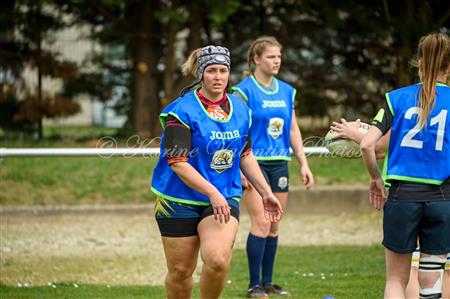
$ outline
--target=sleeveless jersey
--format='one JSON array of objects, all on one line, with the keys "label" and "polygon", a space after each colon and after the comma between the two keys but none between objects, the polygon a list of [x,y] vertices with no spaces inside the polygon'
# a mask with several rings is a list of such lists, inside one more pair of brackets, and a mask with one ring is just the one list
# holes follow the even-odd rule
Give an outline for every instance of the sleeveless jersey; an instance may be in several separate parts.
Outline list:
[{"label": "sleeveless jersey", "polygon": [[419,110],[417,105],[422,84],[418,84],[409,86],[395,90],[386,94],[387,102],[393,116],[393,120],[386,164],[385,175],[385,180],[399,180],[439,185],[450,176],[450,88],[443,84],[438,83],[436,90],[435,104],[427,120],[425,127],[419,131],[417,122]]},{"label": "sleeveless jersey", "polygon": [[292,122],[294,102],[296,90],[287,83],[274,77],[276,88],[274,91],[265,91],[252,75],[238,84],[233,89],[239,92],[245,99],[252,112],[252,125],[250,129],[250,133],[252,140],[252,151],[257,160],[290,160],[290,131]]},{"label": "sleeveless jersey", "polygon": [[[191,130],[191,149],[188,162],[207,180],[216,187],[226,199],[234,198],[239,201],[242,193],[242,188],[240,174],[240,157],[245,145],[251,121],[250,111],[243,102],[233,95],[227,95],[230,102],[230,112],[226,120],[218,120],[211,118],[193,90],[184,96],[176,100],[164,109],[160,117],[163,128],[166,116],[171,114]],[[167,161],[164,145],[164,133],[163,133],[160,150],[160,158],[153,173],[151,190],[156,194],[168,200],[197,205],[210,205],[209,198],[186,185],[170,167]]]}]

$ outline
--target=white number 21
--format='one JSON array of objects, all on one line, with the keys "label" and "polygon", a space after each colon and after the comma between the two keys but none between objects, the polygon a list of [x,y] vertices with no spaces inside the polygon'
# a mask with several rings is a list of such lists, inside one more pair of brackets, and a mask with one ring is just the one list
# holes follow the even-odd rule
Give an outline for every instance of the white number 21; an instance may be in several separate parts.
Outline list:
[{"label": "white number 21", "polygon": [[[438,124],[436,143],[435,149],[438,151],[442,151],[443,147],[444,135],[446,120],[448,111],[444,109],[437,115],[430,120],[430,125],[432,126]],[[423,141],[415,139],[413,139],[419,132],[419,124],[417,124],[402,138],[401,146],[422,149],[423,147]],[[405,117],[407,119],[411,119],[414,114],[419,114],[419,107],[412,107],[407,110]]]}]

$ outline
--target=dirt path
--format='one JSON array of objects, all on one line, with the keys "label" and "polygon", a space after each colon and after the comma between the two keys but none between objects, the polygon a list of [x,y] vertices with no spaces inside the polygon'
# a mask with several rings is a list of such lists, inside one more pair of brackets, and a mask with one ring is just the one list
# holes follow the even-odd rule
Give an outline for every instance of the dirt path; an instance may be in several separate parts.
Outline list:
[{"label": "dirt path", "polygon": [[[99,211],[94,213],[58,213],[50,215],[35,215],[0,213],[1,220],[0,231],[0,283],[10,285],[40,285],[59,282],[67,282],[113,284],[162,284],[166,269],[162,247],[157,226],[150,209],[146,205],[144,210],[121,213]],[[373,211],[362,214],[352,213],[344,213],[337,215],[308,215],[286,214],[281,227],[280,245],[306,245],[355,244],[370,244],[379,243],[381,239],[381,214]],[[250,224],[248,215],[242,214],[240,226],[236,241],[236,248],[244,248]]]}]

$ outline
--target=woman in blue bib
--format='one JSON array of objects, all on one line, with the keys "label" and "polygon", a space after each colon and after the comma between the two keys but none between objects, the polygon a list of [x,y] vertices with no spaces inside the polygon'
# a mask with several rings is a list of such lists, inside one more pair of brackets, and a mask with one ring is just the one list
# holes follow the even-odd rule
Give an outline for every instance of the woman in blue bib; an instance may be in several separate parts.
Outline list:
[{"label": "woman in blue bib", "polygon": [[[405,290],[409,277],[412,255],[418,238],[420,245],[420,271],[425,270],[419,274],[420,298],[441,298],[442,278],[447,256],[450,250],[450,89],[446,84],[450,67],[450,40],[445,34],[430,34],[421,38],[418,48],[418,64],[421,83],[404,87],[387,93],[385,105],[374,119],[374,124],[361,142],[361,147],[364,161],[371,177],[369,197],[371,204],[378,209],[384,208],[383,232],[386,261],[386,274],[385,298],[405,298]],[[383,176],[377,166],[375,155],[375,143],[390,130],[391,131]],[[384,188],[389,185],[389,194]]]},{"label": "woman in blue bib", "polygon": [[[253,152],[264,175],[283,208],[286,207],[288,196],[288,162],[291,158],[290,151],[291,146],[295,156],[301,164],[301,175],[304,185],[309,189],[314,183],[313,176],[310,170],[304,153],[301,135],[295,116],[294,105],[296,90],[289,84],[275,77],[279,71],[281,63],[281,44],[273,37],[263,36],[254,41],[249,49],[248,72],[249,76],[233,88],[236,95],[241,97],[248,105],[252,112],[252,125],[250,129]],[[264,216],[264,210],[258,194],[251,184],[247,184],[245,178],[243,178],[245,190],[244,195],[244,201],[251,218],[251,227],[246,246],[249,267],[250,281],[247,296],[251,298],[266,298],[270,292],[280,295],[289,295],[282,287],[272,282],[274,263],[278,241],[278,222],[269,222]],[[254,71],[250,76],[250,70],[254,65]]]},{"label": "woman in blue bib", "polygon": [[238,228],[239,206],[242,190],[240,170],[246,175],[261,195],[265,208],[266,217],[271,221],[277,221],[282,213],[281,205],[270,189],[258,167],[252,152],[249,130],[251,122],[250,111],[240,99],[226,93],[230,68],[230,57],[228,49],[217,46],[208,46],[192,52],[187,61],[183,66],[183,74],[192,75],[198,79],[183,90],[181,96],[165,108],[161,114],[161,123],[164,129],[162,136],[160,158],[154,170],[151,189],[157,196],[155,215],[160,231],[168,268],[165,284],[168,298],[191,298],[193,285],[193,273],[196,267],[199,251],[203,264],[200,280],[200,298],[219,298],[225,283],[231,258],[233,245]]}]

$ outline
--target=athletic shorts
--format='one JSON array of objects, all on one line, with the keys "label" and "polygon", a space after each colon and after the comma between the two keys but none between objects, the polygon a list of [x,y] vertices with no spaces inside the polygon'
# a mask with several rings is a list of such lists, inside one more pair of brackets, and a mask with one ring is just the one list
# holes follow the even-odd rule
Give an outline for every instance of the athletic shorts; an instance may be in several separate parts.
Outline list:
[{"label": "athletic shorts", "polygon": [[[185,237],[198,235],[197,227],[201,220],[214,214],[213,210],[211,205],[197,205],[181,203],[169,200],[159,197],[157,197],[154,210],[155,212],[155,216],[161,235],[165,237]],[[239,202],[234,199],[226,200],[231,208],[231,215],[239,221]]]},{"label": "athletic shorts", "polygon": [[384,206],[384,210],[383,231],[384,235],[383,244],[386,248],[398,253],[412,253],[417,245],[417,238],[419,238],[420,247],[420,251],[424,253],[433,255],[446,254],[450,252],[450,200],[442,200],[423,202],[414,202],[403,200],[393,200],[388,198]]},{"label": "athletic shorts", "polygon": [[273,192],[288,192],[289,186],[289,179],[288,162],[283,160],[279,160],[277,161],[258,161],[261,170],[267,182],[270,186]]}]

